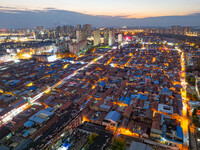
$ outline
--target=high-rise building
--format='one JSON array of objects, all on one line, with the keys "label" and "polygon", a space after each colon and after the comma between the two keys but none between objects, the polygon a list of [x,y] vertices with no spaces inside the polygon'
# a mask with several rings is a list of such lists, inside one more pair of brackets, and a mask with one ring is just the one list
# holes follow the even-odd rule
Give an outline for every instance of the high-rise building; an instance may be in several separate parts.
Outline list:
[{"label": "high-rise building", "polygon": [[173,34],[183,35],[191,31],[191,28],[189,27],[173,26],[171,27]]},{"label": "high-rise building", "polygon": [[109,30],[104,30],[104,44],[107,45],[108,45],[109,34]]},{"label": "high-rise building", "polygon": [[42,25],[41,27],[41,31],[43,32],[44,31],[44,27]]},{"label": "high-rise building", "polygon": [[122,34],[118,34],[118,43],[122,43]]},{"label": "high-rise building", "polygon": [[111,29],[109,32],[109,46],[112,46],[114,43],[114,33]]},{"label": "high-rise building", "polygon": [[34,31],[33,34],[34,39],[36,39],[36,33]]},{"label": "high-rise building", "polygon": [[191,27],[184,27],[184,34],[190,33],[191,31]]},{"label": "high-rise building", "polygon": [[61,27],[59,26],[57,27],[56,28],[56,32],[55,30],[56,36],[56,38],[59,38],[60,36],[61,31]]},{"label": "high-rise building", "polygon": [[80,50],[83,50],[87,48],[87,41],[85,40],[83,40],[77,43],[75,43],[69,44],[69,48],[70,52],[77,54]]},{"label": "high-rise building", "polygon": [[86,39],[91,36],[92,28],[91,24],[86,24],[84,25],[83,25],[84,39]]},{"label": "high-rise building", "polygon": [[81,25],[79,24],[76,26],[77,30],[81,30]]},{"label": "high-rise building", "polygon": [[76,31],[74,27],[70,25],[67,26],[67,30],[68,36],[70,36],[71,38],[75,38],[76,36]]},{"label": "high-rise building", "polygon": [[77,30],[76,32],[76,36],[77,42],[80,42],[82,39],[82,31],[81,30]]},{"label": "high-rise building", "polygon": [[95,30],[94,33],[94,46],[96,46],[100,44],[100,30]]}]

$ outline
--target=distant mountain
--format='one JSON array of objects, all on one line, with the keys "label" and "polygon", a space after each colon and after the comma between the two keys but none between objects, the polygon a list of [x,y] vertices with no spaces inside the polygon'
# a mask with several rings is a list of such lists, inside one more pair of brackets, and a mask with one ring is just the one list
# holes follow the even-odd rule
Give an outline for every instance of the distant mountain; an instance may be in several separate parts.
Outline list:
[{"label": "distant mountain", "polygon": [[11,10],[7,11],[3,10],[0,10],[0,28],[25,28],[34,27],[40,25],[42,25],[46,27],[54,27],[56,26],[65,24],[66,25],[87,24],[91,24],[95,27],[107,27],[134,26],[163,26],[163,27],[175,25],[188,26],[199,26],[200,24],[200,13],[190,15],[182,16],[172,16],[154,17],[139,19],[134,18],[128,19],[123,16],[114,17],[108,16],[96,16],[88,15],[71,11],[62,10],[58,10],[51,8],[49,8],[44,11],[38,11],[40,10],[33,11]]}]

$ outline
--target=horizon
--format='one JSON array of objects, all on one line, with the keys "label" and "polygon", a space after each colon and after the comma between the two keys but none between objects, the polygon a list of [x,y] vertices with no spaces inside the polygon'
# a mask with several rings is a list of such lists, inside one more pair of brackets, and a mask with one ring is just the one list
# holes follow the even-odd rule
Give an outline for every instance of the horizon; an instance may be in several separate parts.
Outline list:
[{"label": "horizon", "polygon": [[0,16],[1,20],[0,24],[0,28],[10,29],[27,28],[32,28],[36,26],[43,26],[47,28],[51,28],[53,27],[67,25],[88,24],[92,24],[93,27],[120,27],[124,26],[131,27],[168,27],[176,25],[185,26],[199,26],[200,24],[200,13],[196,13],[188,15],[182,16],[162,16],[158,17],[138,18],[126,18],[123,16],[105,16],[99,15],[95,16],[93,15],[87,15],[82,13],[71,11],[63,10],[59,10],[52,8],[47,8],[44,10],[21,10],[11,9],[11,7],[9,7],[9,11],[2,11],[1,9],[5,7],[0,7]]},{"label": "horizon", "polygon": [[31,0],[27,1],[23,0],[19,0],[17,1],[13,0],[5,1],[7,0],[2,0],[0,7],[0,16],[1,20],[0,24],[0,28],[10,29],[15,28],[32,28],[36,26],[43,26],[49,28],[66,25],[87,24],[91,24],[95,27],[120,27],[124,26],[131,27],[169,27],[174,25],[187,26],[200,26],[200,0],[192,0],[188,2],[188,0],[167,0],[169,1],[151,0],[152,1],[146,0],[139,1],[133,0],[126,0],[122,1],[118,0],[103,0],[99,1],[95,0],[91,1],[92,0],[77,0],[71,1],[61,0],[57,1],[53,0]]},{"label": "horizon", "polygon": [[108,0],[110,1],[103,0],[99,1],[95,0],[91,2],[90,0],[80,1],[82,0],[68,1],[60,0],[59,2],[52,0],[45,0],[41,1],[37,0],[31,0],[27,1],[23,0],[16,1],[13,0],[9,1],[5,1],[1,2],[0,12],[8,12],[11,10],[26,10],[31,11],[38,10],[45,11],[48,7],[57,10],[63,10],[76,12],[88,15],[99,16],[113,16],[111,17],[121,16],[124,18],[146,18],[150,17],[171,16],[180,16],[193,14],[200,13],[200,9],[198,6],[200,5],[200,1],[196,0],[192,0],[189,2],[186,0],[170,0],[165,2],[157,0],[147,1],[149,0],[138,1],[132,0],[134,1],[126,0],[122,1],[116,0]]}]

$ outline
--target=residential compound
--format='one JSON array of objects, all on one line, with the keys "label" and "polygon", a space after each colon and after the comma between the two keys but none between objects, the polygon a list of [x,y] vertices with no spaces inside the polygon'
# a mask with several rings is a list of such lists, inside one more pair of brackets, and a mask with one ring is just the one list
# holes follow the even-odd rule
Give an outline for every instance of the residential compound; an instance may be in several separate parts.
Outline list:
[{"label": "residential compound", "polygon": [[[18,150],[34,148],[37,149],[78,149],[85,148],[93,150],[96,149],[105,149],[111,146],[113,137],[125,137],[126,141],[130,141],[130,148],[139,146],[144,148],[146,143],[149,149],[181,149],[188,146],[188,127],[189,123],[186,113],[187,103],[183,92],[185,87],[185,75],[184,52],[176,48],[162,46],[159,44],[147,44],[141,48],[137,47],[132,43],[122,45],[121,49],[99,48],[84,56],[63,58],[52,62],[41,62],[33,60],[21,60],[19,63],[13,62],[2,63],[0,67],[1,72],[0,77],[1,92],[0,99],[0,141],[1,145],[0,149],[13,149]],[[88,137],[92,134],[97,137],[93,143],[88,142]],[[133,142],[129,139],[136,139],[137,142]],[[139,141],[144,144],[137,143]]]},{"label": "residential compound", "polygon": [[192,36],[191,27],[185,27],[177,26],[173,26],[169,29],[147,29],[146,31],[150,33],[163,33],[168,34],[183,35],[190,35],[191,34]]}]

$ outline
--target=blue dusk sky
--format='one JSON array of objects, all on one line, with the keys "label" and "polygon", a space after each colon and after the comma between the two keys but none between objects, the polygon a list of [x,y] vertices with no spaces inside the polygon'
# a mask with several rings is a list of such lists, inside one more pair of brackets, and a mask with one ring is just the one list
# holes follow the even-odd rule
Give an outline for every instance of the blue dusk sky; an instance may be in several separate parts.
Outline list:
[{"label": "blue dusk sky", "polygon": [[91,15],[95,15],[118,16],[122,16],[126,18],[142,18],[151,17],[166,16],[183,15],[187,15],[196,13],[200,13],[200,0],[0,0],[0,6],[1,6],[0,10],[5,12],[8,10],[45,10],[45,8],[52,8],[60,10],[65,10],[77,12]]}]

